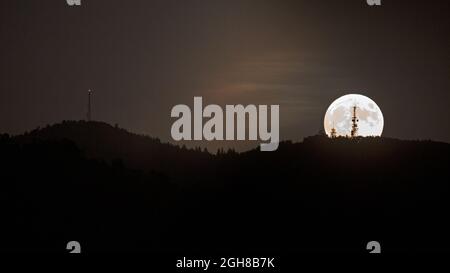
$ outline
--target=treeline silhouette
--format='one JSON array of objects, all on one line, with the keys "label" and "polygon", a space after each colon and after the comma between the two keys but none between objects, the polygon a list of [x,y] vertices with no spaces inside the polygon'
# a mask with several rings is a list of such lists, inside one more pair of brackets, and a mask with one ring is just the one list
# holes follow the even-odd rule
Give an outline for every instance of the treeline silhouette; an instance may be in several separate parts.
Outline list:
[{"label": "treeline silhouette", "polygon": [[382,243],[383,251],[446,251],[449,242],[448,225],[450,144],[429,141],[407,141],[383,138],[329,139],[324,136],[309,137],[298,143],[282,142],[276,152],[260,152],[258,148],[247,152],[221,151],[215,155],[201,149],[189,149],[163,143],[157,139],[130,133],[125,130],[98,122],[68,121],[17,136],[0,135],[0,202],[2,217],[0,251],[65,251],[65,243],[74,240],[79,241],[84,251],[154,251],[158,252],[239,251],[299,252],[304,251],[355,251],[364,252],[367,241],[376,240]]}]

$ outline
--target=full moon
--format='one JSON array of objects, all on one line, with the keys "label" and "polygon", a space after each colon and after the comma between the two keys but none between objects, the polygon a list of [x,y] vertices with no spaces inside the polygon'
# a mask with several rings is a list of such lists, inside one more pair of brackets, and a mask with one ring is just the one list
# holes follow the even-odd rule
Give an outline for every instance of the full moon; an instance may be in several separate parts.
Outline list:
[{"label": "full moon", "polygon": [[381,111],[377,104],[372,100],[365,96],[357,94],[349,94],[338,98],[327,109],[324,120],[324,128],[327,135],[331,137],[331,132],[334,127],[337,136],[350,136],[352,128],[352,120],[354,107],[356,106],[357,129],[357,136],[381,136],[384,125],[384,119]]}]

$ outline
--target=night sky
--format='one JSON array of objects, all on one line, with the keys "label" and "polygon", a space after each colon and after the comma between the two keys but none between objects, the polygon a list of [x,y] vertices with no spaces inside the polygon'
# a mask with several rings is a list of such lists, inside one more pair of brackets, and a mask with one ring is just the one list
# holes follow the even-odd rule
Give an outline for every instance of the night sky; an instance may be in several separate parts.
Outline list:
[{"label": "night sky", "polygon": [[[450,142],[450,1],[383,0],[381,8],[368,6],[365,0],[266,1],[204,0],[153,1],[149,0],[82,0],[82,7],[69,7],[64,0],[2,0],[0,4],[0,132],[17,134],[60,121],[84,119],[86,115],[87,89],[94,89],[93,118],[123,127],[133,132],[147,134],[171,142],[170,128],[174,120],[170,116],[171,108],[178,103],[193,106],[193,96],[203,96],[204,104],[280,104],[280,138],[297,141],[322,129],[325,111],[333,100],[346,93],[359,93],[370,97],[380,106],[385,119],[384,136],[406,139],[428,139]],[[237,144],[223,142],[218,145],[233,146]]]}]

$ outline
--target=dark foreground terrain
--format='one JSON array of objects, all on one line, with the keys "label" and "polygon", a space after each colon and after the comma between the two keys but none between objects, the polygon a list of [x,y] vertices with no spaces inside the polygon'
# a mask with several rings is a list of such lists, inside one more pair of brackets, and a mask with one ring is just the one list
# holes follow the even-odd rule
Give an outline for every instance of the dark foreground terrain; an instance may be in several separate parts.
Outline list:
[{"label": "dark foreground terrain", "polygon": [[448,214],[450,171],[450,144],[427,141],[405,141],[385,138],[331,139],[320,136],[310,137],[299,143],[283,142],[276,152],[261,152],[257,149],[243,153],[221,151],[216,156],[201,150],[190,150],[163,143],[156,139],[129,133],[122,129],[96,122],[65,122],[18,136],[1,135],[0,140],[0,186],[1,238],[0,251],[65,251],[67,241],[76,240],[81,243],[84,252],[117,251],[148,251],[193,253],[199,251],[247,251],[272,252],[347,251],[366,252],[365,246],[368,241],[376,240],[381,243],[384,252],[409,251],[446,251],[450,242]]}]

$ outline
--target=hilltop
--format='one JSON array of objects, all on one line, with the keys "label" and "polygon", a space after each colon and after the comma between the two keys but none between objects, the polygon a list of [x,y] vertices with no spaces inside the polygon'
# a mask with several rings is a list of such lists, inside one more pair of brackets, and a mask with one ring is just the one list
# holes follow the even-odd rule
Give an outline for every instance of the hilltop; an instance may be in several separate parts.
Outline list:
[{"label": "hilltop", "polygon": [[94,251],[157,251],[247,249],[264,249],[270,251],[311,251],[336,250],[359,251],[368,240],[382,239],[387,251],[410,250],[444,250],[449,241],[447,217],[449,204],[450,158],[450,144],[429,141],[408,141],[382,138],[332,139],[321,136],[309,137],[298,143],[282,142],[276,152],[262,152],[257,148],[243,153],[223,152],[214,155],[199,149],[185,149],[99,122],[70,121],[35,130],[25,134],[11,137],[4,135],[0,138],[0,173],[2,177],[0,203],[7,226],[3,234],[9,234],[2,247],[20,249],[24,246],[52,251],[59,250],[65,239],[77,237],[87,242],[87,250]]}]

